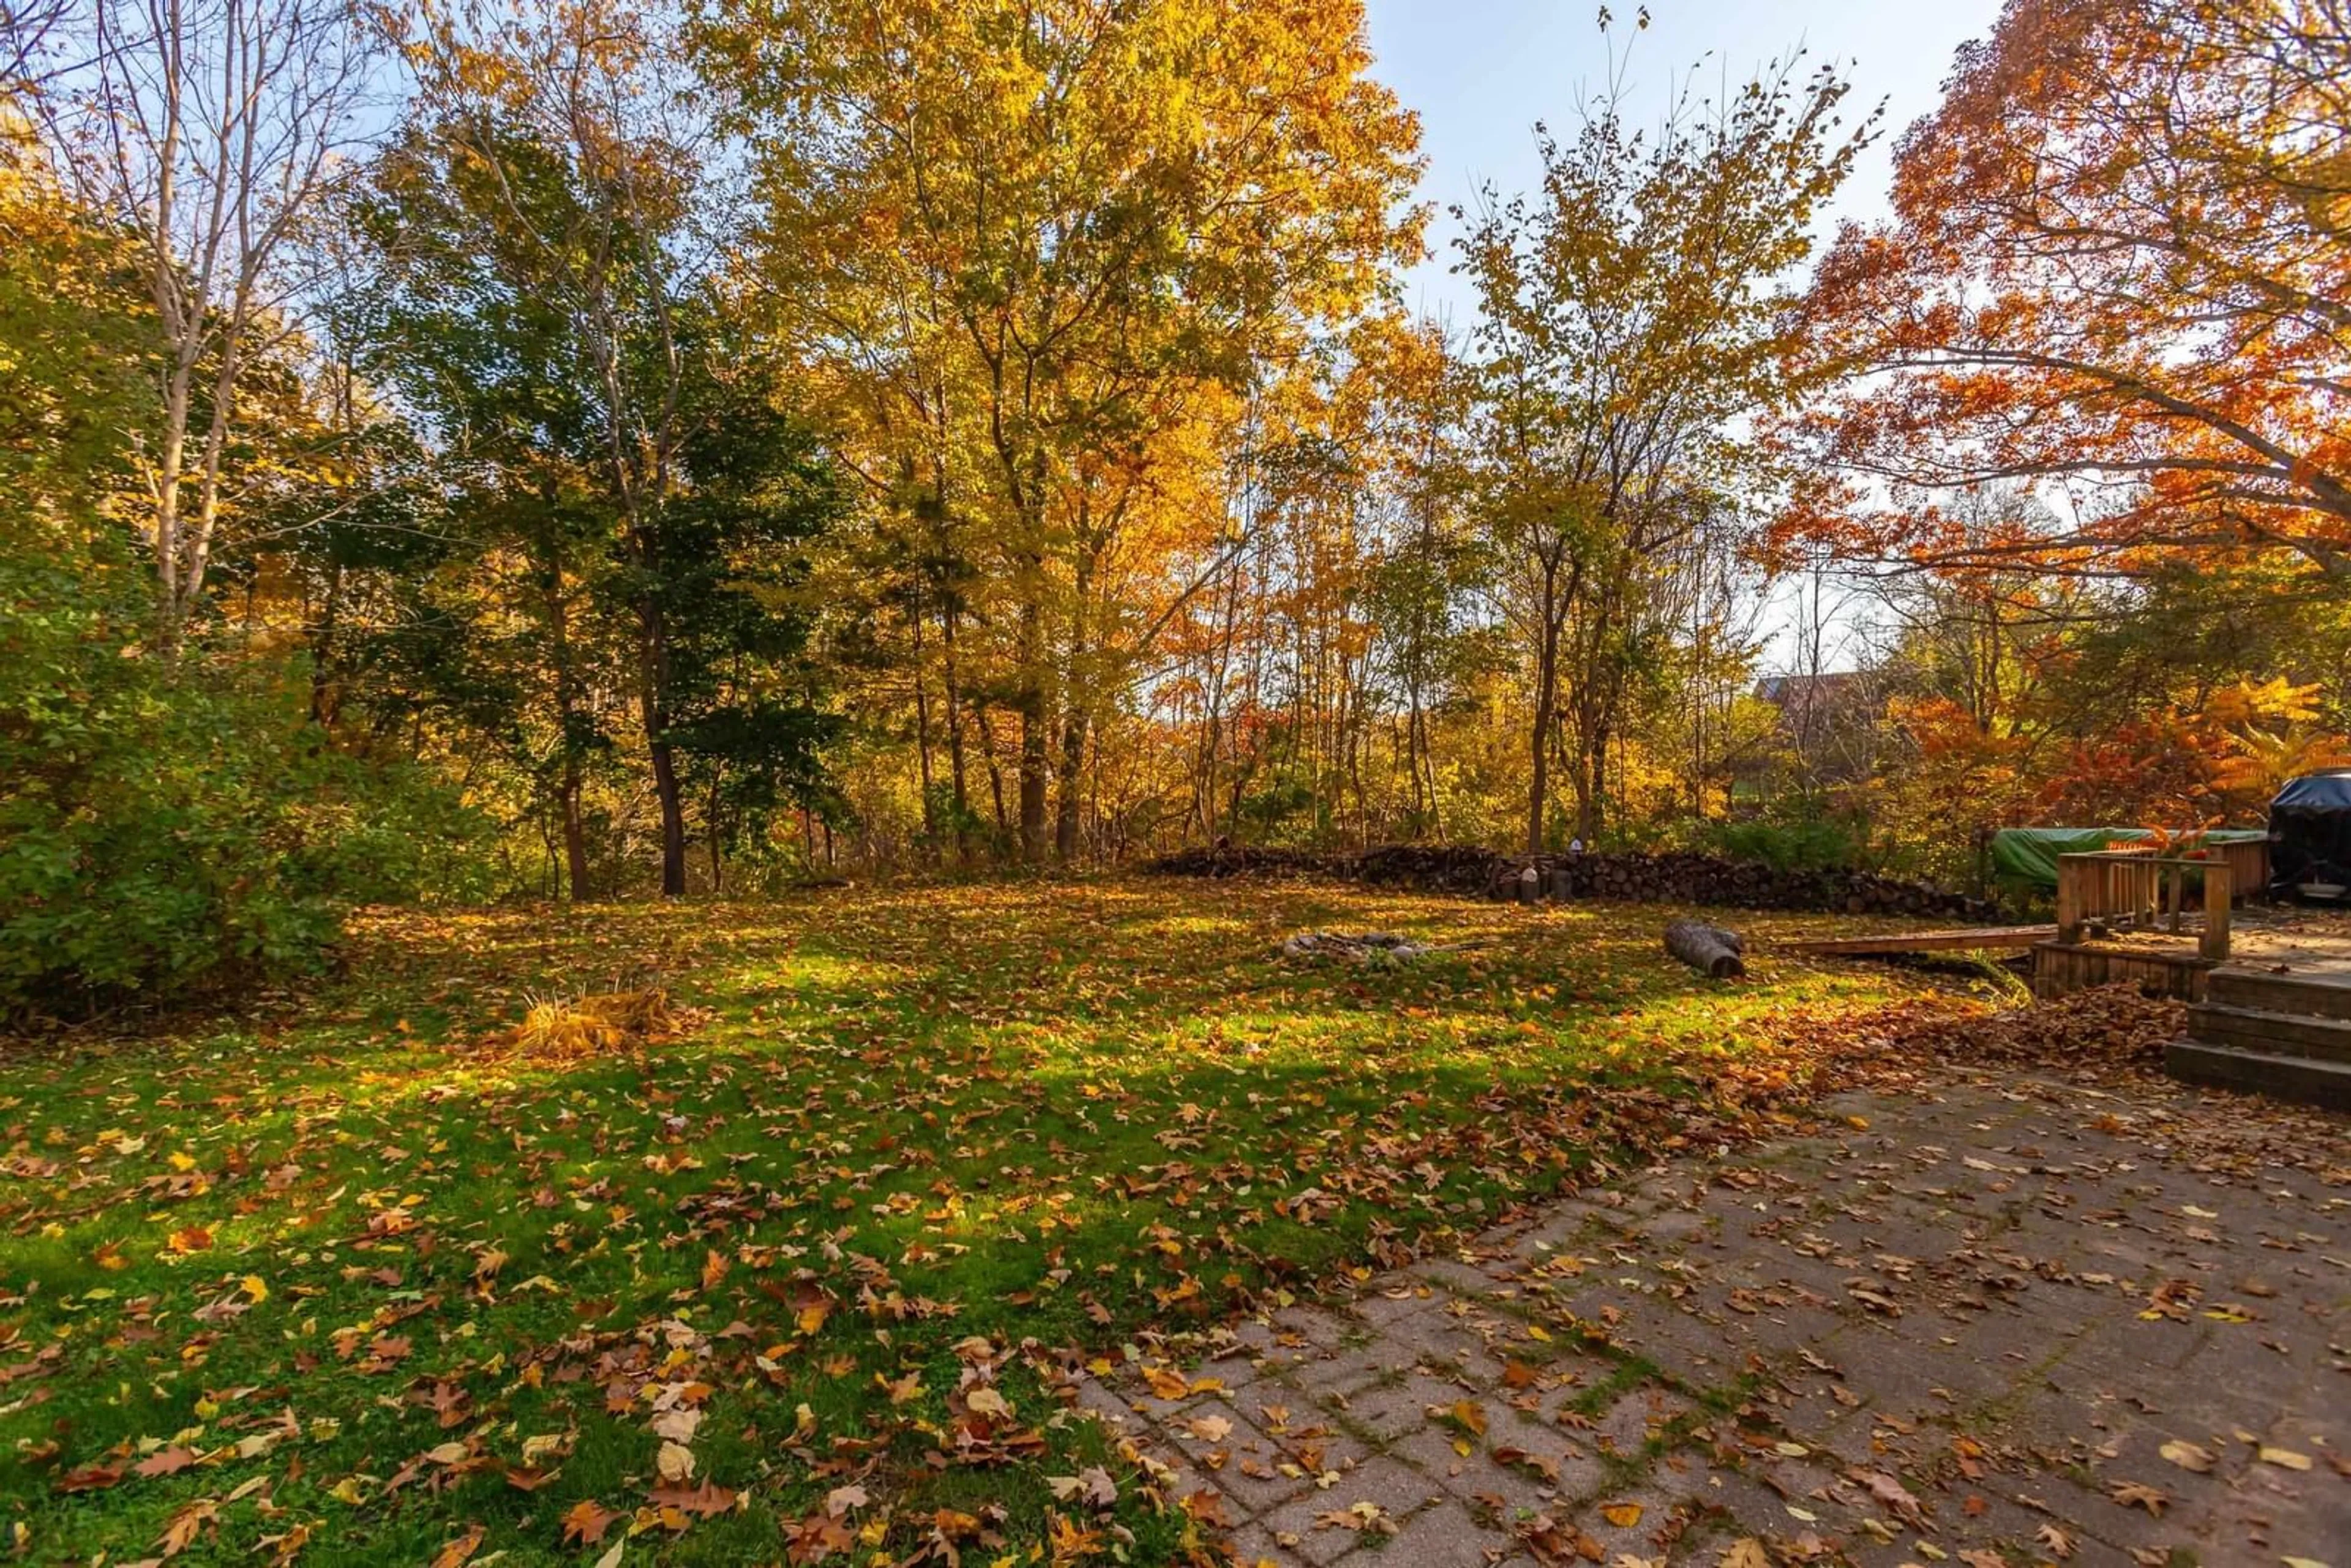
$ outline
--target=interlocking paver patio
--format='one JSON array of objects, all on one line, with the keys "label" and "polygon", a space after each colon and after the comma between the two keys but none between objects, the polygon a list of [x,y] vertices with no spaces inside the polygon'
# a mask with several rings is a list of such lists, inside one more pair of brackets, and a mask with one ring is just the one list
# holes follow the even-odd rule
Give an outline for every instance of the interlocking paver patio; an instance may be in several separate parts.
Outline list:
[{"label": "interlocking paver patio", "polygon": [[[1231,1387],[1232,1428],[1209,1441],[1141,1390],[1095,1385],[1082,1396],[1211,1491],[1242,1560],[1328,1564],[1393,1549],[1417,1568],[1567,1560],[1716,1563],[1729,1543],[1752,1538],[1774,1563],[2322,1563],[2351,1568],[2351,1121],[2307,1114],[2283,1132],[2261,1107],[2156,1087],[2124,1093],[1985,1077],[1907,1094],[1855,1093],[1824,1103],[1810,1134],[1659,1166],[1366,1285],[1353,1303],[1295,1308],[1240,1330],[1207,1366]],[[2182,1467],[2166,1450],[2183,1443],[2210,1457],[2208,1470]],[[1278,1432],[1258,1412],[1264,1403],[1287,1409]]]}]

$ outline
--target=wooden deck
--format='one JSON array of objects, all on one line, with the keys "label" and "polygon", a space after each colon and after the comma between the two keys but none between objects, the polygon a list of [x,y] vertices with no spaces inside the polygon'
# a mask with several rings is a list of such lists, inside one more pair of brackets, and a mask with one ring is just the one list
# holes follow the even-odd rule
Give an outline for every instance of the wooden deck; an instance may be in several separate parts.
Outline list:
[{"label": "wooden deck", "polygon": [[2147,995],[2199,1003],[2206,997],[2209,972],[2230,959],[2236,902],[2266,894],[2266,844],[2259,843],[2210,851],[2195,847],[2167,854],[2152,844],[2058,856],[2057,928],[2053,939],[2033,943],[2032,992],[2043,1001],[2099,986],[2128,983]]},{"label": "wooden deck", "polygon": [[2187,1001],[2204,999],[2207,976],[2220,962],[2186,946],[2168,949],[2153,946],[2096,941],[2066,943],[2052,939],[2035,943],[2032,988],[2036,999],[2049,1000],[2084,989],[2113,984],[2131,984],[2147,995]]},{"label": "wooden deck", "polygon": [[2196,1002],[2206,999],[2209,975],[2226,963],[2232,969],[2292,979],[2351,986],[2351,917],[2287,907],[2237,910],[2232,925],[2221,932],[2221,955],[2211,956],[2210,930],[2199,918],[2177,936],[2158,929],[2121,930],[2101,939],[2035,943],[2032,988],[2044,1000],[2093,986],[2129,982],[2148,994]]},{"label": "wooden deck", "polygon": [[2054,925],[1952,928],[1860,937],[1811,939],[1772,944],[1774,951],[1812,956],[1857,956],[1988,949],[2024,949],[2055,937],[2058,929]]}]

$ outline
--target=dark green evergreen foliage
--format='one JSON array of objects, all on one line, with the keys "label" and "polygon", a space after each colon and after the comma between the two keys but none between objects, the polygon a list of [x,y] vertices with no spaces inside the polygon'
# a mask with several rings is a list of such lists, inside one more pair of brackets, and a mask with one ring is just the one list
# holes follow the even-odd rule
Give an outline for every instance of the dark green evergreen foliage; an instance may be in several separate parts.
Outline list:
[{"label": "dark green evergreen foliage", "polygon": [[[810,434],[768,402],[758,382],[722,379],[711,372],[688,390],[695,409],[680,455],[688,484],[651,515],[643,531],[645,546],[636,571],[615,574],[624,591],[652,600],[666,630],[666,737],[687,757],[690,774],[709,803],[706,836],[729,849],[761,831],[779,809],[825,803],[831,792],[820,759],[822,747],[840,735],[841,721],[814,706],[819,676],[808,655],[809,619],[802,595],[806,545],[840,516],[847,502]],[[714,371],[725,358],[715,346],[695,345],[695,363]]]},{"label": "dark green evergreen foliage", "polygon": [[[690,237],[685,215],[548,143],[531,129],[483,110],[412,125],[383,156],[357,220],[378,261],[364,308],[371,372],[434,434],[448,563],[418,589],[415,612],[392,632],[387,655],[409,685],[391,700],[430,705],[506,747],[565,835],[582,835],[581,800],[596,775],[614,766],[623,730],[638,731],[653,753],[656,788],[697,812],[716,881],[720,853],[759,833],[777,809],[828,800],[820,753],[838,724],[816,708],[800,586],[806,547],[846,505],[812,436],[778,407],[778,368],[730,332],[715,281],[669,256]],[[571,863],[571,892],[600,891],[583,856]]]}]

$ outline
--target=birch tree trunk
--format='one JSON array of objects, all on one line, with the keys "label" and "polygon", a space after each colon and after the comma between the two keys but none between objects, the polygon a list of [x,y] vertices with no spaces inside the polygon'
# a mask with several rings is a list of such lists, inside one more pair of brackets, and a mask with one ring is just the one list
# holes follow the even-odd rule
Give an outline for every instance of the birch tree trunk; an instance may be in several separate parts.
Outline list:
[{"label": "birch tree trunk", "polygon": [[68,110],[89,132],[69,166],[89,202],[142,239],[142,261],[165,352],[156,424],[142,439],[158,651],[175,658],[204,593],[223,510],[228,455],[245,433],[237,399],[249,368],[290,336],[300,280],[287,275],[296,236],[329,194],[372,49],[349,5],[282,0],[93,0],[91,59],[72,79]]}]

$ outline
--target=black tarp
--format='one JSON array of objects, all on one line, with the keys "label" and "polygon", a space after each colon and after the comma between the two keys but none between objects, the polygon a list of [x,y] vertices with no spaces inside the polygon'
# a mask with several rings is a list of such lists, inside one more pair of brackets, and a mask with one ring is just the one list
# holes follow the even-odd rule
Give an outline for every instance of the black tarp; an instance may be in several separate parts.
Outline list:
[{"label": "black tarp", "polygon": [[2287,894],[2307,883],[2351,884],[2351,768],[2302,776],[2288,782],[2271,803],[2270,819],[2273,889]]}]

